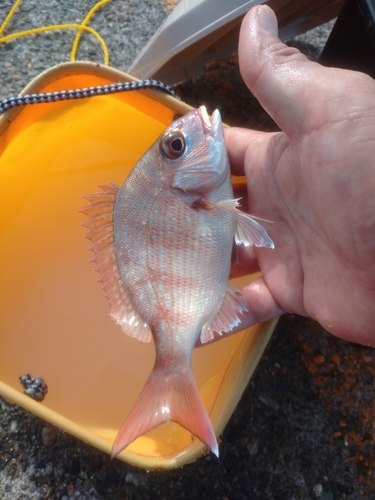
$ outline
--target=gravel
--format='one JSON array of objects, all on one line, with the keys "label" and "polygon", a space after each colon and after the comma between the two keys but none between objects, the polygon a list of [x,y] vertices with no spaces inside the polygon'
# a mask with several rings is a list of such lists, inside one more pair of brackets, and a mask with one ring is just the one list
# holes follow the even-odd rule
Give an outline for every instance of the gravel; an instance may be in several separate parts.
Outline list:
[{"label": "gravel", "polygon": [[[159,27],[168,14],[167,4],[159,0],[113,0],[96,12],[88,25],[98,32],[109,48],[110,65],[124,72],[149,39]],[[73,29],[67,29],[32,35],[14,40],[0,45],[0,79],[2,83],[0,91],[0,99],[16,94],[33,78],[46,69],[59,63],[69,61],[72,47],[77,31]],[[38,27],[60,24],[80,23],[98,0],[45,0],[41,1],[23,0],[8,26],[4,35]],[[87,60],[104,63],[104,58],[101,45],[92,34],[83,33],[76,60]],[[0,23],[15,2],[7,0],[0,0]]]},{"label": "gravel", "polygon": [[[171,471],[147,472],[116,460],[67,434],[20,408],[0,407],[0,498],[21,500],[68,499],[199,499],[238,500],[252,499],[273,500],[298,500],[375,499],[375,463],[373,421],[375,362],[374,351],[335,339],[313,321],[287,314],[281,319],[274,335],[222,438],[219,459],[210,454],[181,469]],[[227,123],[275,131],[276,126],[255,101],[241,82],[236,55],[207,65],[204,75],[178,87],[177,91],[183,99],[193,105],[205,104],[211,109],[219,107]],[[96,13],[90,24],[106,40],[112,66],[124,71],[165,18],[174,2],[157,0],[114,0]],[[60,31],[16,40],[0,45],[0,99],[16,94],[35,76],[48,67],[69,60],[75,31]],[[81,21],[96,0],[24,0],[7,29],[7,33],[49,24]],[[306,52],[311,59],[317,59],[333,24],[329,23],[289,42]],[[101,47],[91,35],[84,34],[79,49],[79,58],[103,62]],[[0,21],[11,8],[13,1],[0,0]]]}]

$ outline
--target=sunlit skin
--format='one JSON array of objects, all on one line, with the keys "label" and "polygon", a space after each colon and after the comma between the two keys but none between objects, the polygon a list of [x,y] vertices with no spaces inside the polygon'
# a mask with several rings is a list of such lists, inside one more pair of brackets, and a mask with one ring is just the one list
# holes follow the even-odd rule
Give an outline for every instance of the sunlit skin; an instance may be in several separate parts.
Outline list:
[{"label": "sunlit skin", "polygon": [[242,25],[239,44],[239,58],[241,74],[247,86],[280,127],[282,132],[266,133],[236,128],[227,129],[225,136],[233,173],[247,176],[249,213],[271,220],[273,224],[264,224],[275,244],[275,250],[257,249],[239,252],[240,265],[233,269],[233,274],[243,274],[249,271],[262,270],[263,276],[243,290],[243,296],[250,312],[243,317],[242,327],[289,312],[311,317],[336,336],[362,344],[375,346],[375,81],[361,73],[324,67],[309,61],[297,49],[288,47],[277,38],[276,17],[268,6],[257,6],[247,14]]}]

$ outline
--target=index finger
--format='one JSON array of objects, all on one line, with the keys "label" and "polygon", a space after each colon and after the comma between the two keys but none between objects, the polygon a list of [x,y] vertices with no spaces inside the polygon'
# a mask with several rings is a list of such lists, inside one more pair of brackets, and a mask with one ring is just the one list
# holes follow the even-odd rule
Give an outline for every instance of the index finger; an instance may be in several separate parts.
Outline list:
[{"label": "index finger", "polygon": [[274,135],[279,134],[279,132],[267,132],[257,131],[236,127],[229,127],[224,129],[224,135],[231,168],[232,175],[237,176],[241,176],[245,175],[245,161],[251,165],[260,165],[264,164],[265,156],[267,156],[268,147],[267,147]]}]

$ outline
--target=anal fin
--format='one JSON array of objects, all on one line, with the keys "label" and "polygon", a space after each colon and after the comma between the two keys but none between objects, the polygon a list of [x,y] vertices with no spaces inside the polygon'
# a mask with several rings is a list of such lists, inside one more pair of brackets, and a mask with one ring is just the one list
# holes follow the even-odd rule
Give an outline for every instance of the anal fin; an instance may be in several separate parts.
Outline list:
[{"label": "anal fin", "polygon": [[236,326],[242,322],[239,316],[242,312],[247,312],[247,308],[243,303],[240,296],[240,292],[229,284],[221,307],[218,313],[208,322],[203,327],[201,333],[200,340],[202,344],[210,341],[214,339],[214,331],[220,335],[231,331]]}]

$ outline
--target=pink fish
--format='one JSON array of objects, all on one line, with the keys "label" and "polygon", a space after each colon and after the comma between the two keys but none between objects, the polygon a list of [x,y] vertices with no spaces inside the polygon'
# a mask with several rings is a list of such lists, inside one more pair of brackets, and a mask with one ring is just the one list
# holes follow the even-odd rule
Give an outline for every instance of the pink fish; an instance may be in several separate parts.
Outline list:
[{"label": "pink fish", "polygon": [[138,437],[167,421],[177,422],[200,440],[218,456],[218,443],[206,410],[201,400],[191,369],[191,355],[198,337],[203,343],[213,339],[214,332],[221,334],[229,331],[241,322],[241,313],[247,310],[238,291],[228,285],[233,241],[237,244],[261,246],[270,248],[274,246],[265,229],[248,215],[237,209],[238,201],[233,198],[228,157],[225,146],[221,118],[217,109],[210,118],[203,106],[174,121],[145,153],[135,166],[121,188],[115,185],[100,186],[103,192],[85,196],[92,204],[82,210],[89,218],[84,224],[91,230],[86,236],[93,242],[89,248],[96,254],[93,258],[110,306],[110,316],[119,324],[126,335],[148,343],[153,336],[156,352],[155,365],[139,396],[120,429],[113,446],[112,458],[119,453]]}]

